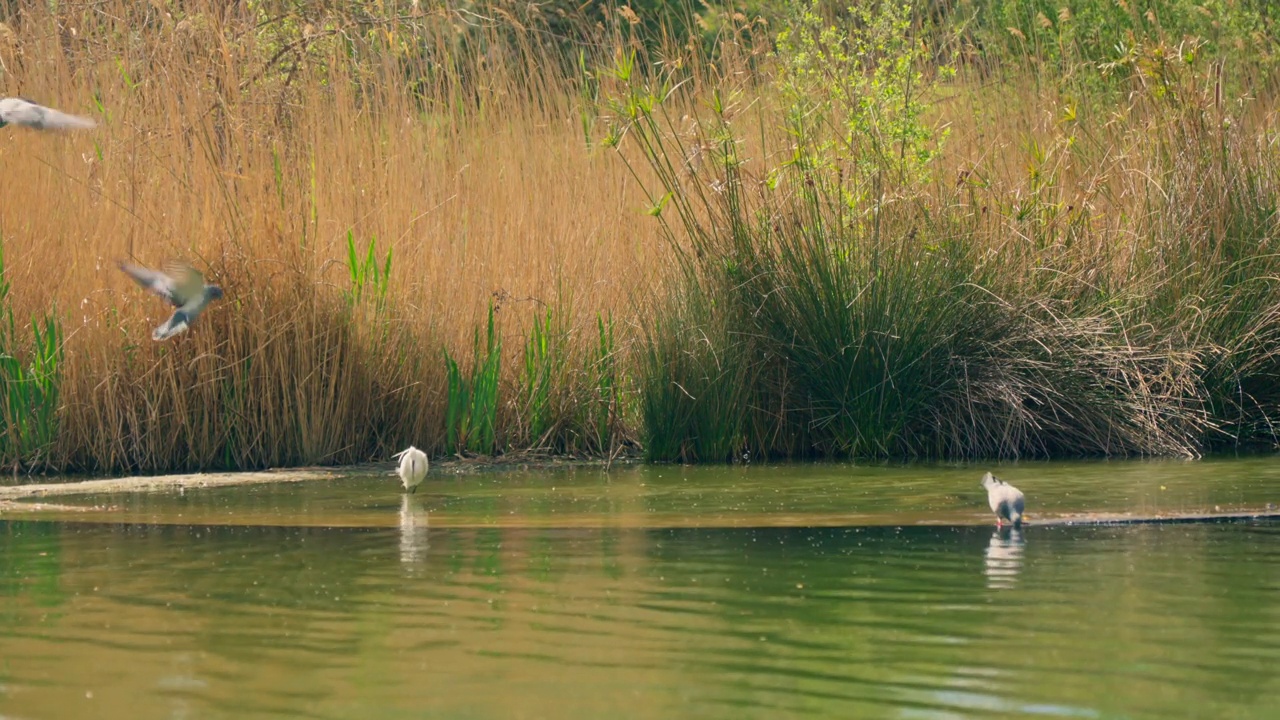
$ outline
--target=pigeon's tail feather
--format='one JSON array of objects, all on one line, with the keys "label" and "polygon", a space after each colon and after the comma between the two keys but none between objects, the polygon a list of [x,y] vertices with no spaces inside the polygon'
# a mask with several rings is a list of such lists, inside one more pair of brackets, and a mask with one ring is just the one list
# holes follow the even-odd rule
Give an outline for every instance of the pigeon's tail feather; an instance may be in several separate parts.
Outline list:
[{"label": "pigeon's tail feather", "polygon": [[152,336],[154,341],[163,341],[186,330],[188,327],[186,320],[175,315],[168,321],[154,329]]}]

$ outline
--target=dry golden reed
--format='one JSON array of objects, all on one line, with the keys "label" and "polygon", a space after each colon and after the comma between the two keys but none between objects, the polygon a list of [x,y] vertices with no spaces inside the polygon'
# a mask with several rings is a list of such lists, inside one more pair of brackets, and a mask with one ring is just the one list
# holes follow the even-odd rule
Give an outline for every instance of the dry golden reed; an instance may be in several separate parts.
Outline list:
[{"label": "dry golden reed", "polygon": [[[472,333],[494,302],[509,352],[503,377],[515,383],[518,352],[535,313],[551,306],[570,347],[594,341],[597,313],[631,324],[635,286],[652,282],[664,250],[623,167],[583,137],[572,79],[543,61],[531,77],[524,57],[495,60],[500,52],[520,52],[520,38],[492,37],[490,56],[465,55],[448,46],[456,18],[443,15],[363,26],[334,16],[329,25],[278,31],[302,18],[255,16],[244,4],[184,3],[181,18],[150,4],[119,1],[28,5],[9,26],[1,56],[4,91],[100,120],[96,132],[58,137],[8,128],[0,138],[9,187],[0,199],[0,225],[15,311],[20,320],[55,306],[66,322],[62,434],[49,465],[94,470],[232,467],[355,461],[382,456],[411,443],[437,451],[443,443],[443,349],[468,358]],[[118,257],[156,266],[171,257],[188,259],[228,291],[186,335],[159,345],[148,335],[169,311],[113,267]],[[387,308],[375,322],[367,308],[349,308],[348,233],[361,253],[375,237],[378,261],[393,253]],[[395,50],[405,44],[423,44],[425,54],[456,64],[449,72]]]},{"label": "dry golden reed", "polygon": [[[783,237],[807,238],[798,170],[767,41],[776,29],[749,20],[728,28],[710,60],[682,41],[647,53],[628,29],[650,18],[616,17],[618,29],[537,16],[542,6],[494,1],[457,10],[425,3],[380,4],[77,1],[24,4],[0,28],[0,91],[98,119],[98,130],[73,136],[0,129],[6,186],[0,197],[0,225],[11,306],[20,325],[53,309],[64,330],[59,437],[34,457],[4,456],[3,463],[102,472],[339,463],[381,458],[412,443],[436,455],[446,446],[446,353],[470,369],[474,335],[494,306],[503,350],[496,428],[499,448],[611,454],[646,432],[640,407],[668,392],[675,408],[694,396],[633,350],[665,332],[679,365],[713,352],[704,326],[658,327],[660,301],[679,298],[676,248],[696,244],[671,216],[672,234],[646,214],[665,193],[627,135],[614,151],[599,142],[611,125],[608,98],[665,75],[661,158],[679,185],[705,199],[693,224],[714,238],[731,219],[748,231],[734,236],[769,260]],[[929,408],[908,418],[859,418],[822,446],[823,407],[848,399],[791,394],[802,369],[820,376],[830,365],[751,367],[740,376],[764,378],[730,418],[702,406],[704,426],[688,432],[658,411],[654,424],[673,430],[656,456],[678,457],[691,442],[717,446],[703,458],[853,452],[905,455],[1137,453],[1194,454],[1209,448],[1272,443],[1280,409],[1280,291],[1276,290],[1274,198],[1280,196],[1268,81],[1252,84],[1261,100],[1223,90],[1221,70],[1164,55],[1164,65],[1135,60],[1127,80],[1091,88],[1079,80],[1099,66],[1081,63],[1078,75],[971,66],[954,78],[932,75],[926,123],[950,133],[941,153],[913,185],[860,193],[865,202],[832,205],[836,243],[872,227],[883,246],[858,245],[857,252],[891,254],[901,277],[927,290],[973,291],[975,312],[935,302],[938,313],[959,313],[986,345],[940,350],[917,391]],[[227,291],[190,332],[158,345],[149,332],[169,311],[113,267],[119,257],[154,266],[174,257],[189,260]],[[525,403],[525,340],[550,308],[555,378],[534,430]],[[903,317],[927,328],[952,315],[923,316],[907,283],[884,297],[907,299],[870,318],[885,325],[850,342],[894,342]],[[392,267],[386,294],[353,286],[348,243]],[[745,300],[744,325],[720,327],[729,346],[751,333],[769,292]],[[731,155],[743,205],[728,206],[716,153]],[[779,316],[776,349],[794,349],[794,329],[818,314]],[[760,285],[781,290],[807,282],[814,267],[800,264]],[[641,58],[636,78],[609,76],[635,50]],[[938,253],[963,246],[964,277]],[[848,376],[841,387],[859,391],[886,378]],[[1007,313],[1009,334],[985,321],[992,307]],[[713,288],[698,311],[727,306]],[[838,198],[849,176],[831,166]],[[821,340],[838,326],[806,328]]]}]

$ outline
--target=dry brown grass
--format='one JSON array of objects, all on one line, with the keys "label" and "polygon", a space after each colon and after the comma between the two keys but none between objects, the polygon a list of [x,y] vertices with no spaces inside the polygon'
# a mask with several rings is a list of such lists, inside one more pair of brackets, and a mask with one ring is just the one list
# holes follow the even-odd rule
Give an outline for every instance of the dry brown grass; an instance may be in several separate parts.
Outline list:
[{"label": "dry brown grass", "polygon": [[[533,314],[545,305],[568,315],[569,346],[594,340],[596,313],[611,314],[622,326],[632,322],[634,288],[655,282],[663,248],[624,169],[602,149],[588,147],[578,124],[576,90],[553,71],[538,78],[538,102],[529,102],[529,83],[489,61],[472,102],[442,83],[425,112],[412,101],[392,59],[356,39],[360,63],[345,60],[339,36],[316,35],[300,65],[273,60],[278,44],[253,15],[221,10],[222,3],[188,3],[185,20],[130,2],[72,3],[53,17],[36,6],[23,16],[3,57],[5,90],[102,121],[94,133],[61,137],[8,128],[0,139],[9,184],[0,202],[8,274],[19,319],[56,305],[66,317],[63,437],[51,463],[96,469],[279,465],[300,462],[342,462],[375,457],[410,443],[438,450],[443,433],[443,346],[464,357],[489,302],[497,300],[509,383]],[[113,268],[116,257],[155,265],[170,257],[188,258],[228,291],[186,336],[158,345],[148,335],[168,311]],[[345,322],[347,233],[362,250],[376,236],[379,257],[393,249],[388,336],[379,340],[381,322]],[[440,41],[424,30],[417,41]]]},{"label": "dry brown grass", "polygon": [[[652,193],[647,198],[615,151],[587,143],[580,123],[586,85],[542,51],[539,27],[496,12],[492,21],[440,11],[389,18],[294,14],[255,16],[241,6],[195,0],[176,18],[149,4],[109,0],[32,6],[0,34],[0,73],[5,91],[101,120],[97,132],[57,137],[11,127],[0,132],[7,184],[0,203],[6,274],[19,320],[57,308],[66,336],[60,438],[41,462],[54,468],[150,470],[349,462],[384,456],[410,443],[439,453],[445,444],[445,349],[468,365],[473,333],[496,303],[504,350],[498,446],[602,452],[643,431],[634,404],[607,448],[587,438],[583,409],[601,401],[585,363],[595,349],[597,317],[613,317],[622,366],[644,391],[645,362],[627,355],[647,331],[668,332],[682,357],[694,357],[672,327],[656,328],[653,300],[667,299],[681,228],[666,237],[643,209],[663,192],[629,138],[620,149]],[[1236,439],[1266,442],[1280,407],[1277,312],[1268,208],[1280,171],[1265,149],[1277,125],[1255,102],[1226,106],[1210,72],[1197,67],[1169,79],[1170,94],[1084,95],[1023,76],[1001,83],[979,73],[939,84],[929,112],[952,132],[930,182],[891,190],[864,217],[884,217],[885,245],[909,272],[947,243],[964,244],[968,281],[1013,315],[1020,335],[965,347],[986,375],[957,381],[946,357],[938,371],[952,394],[911,430],[919,454],[1192,453]],[[745,30],[721,48],[714,64],[675,73],[687,80],[665,106],[667,154],[683,192],[701,194],[698,220],[714,236],[733,218],[717,188],[710,86],[722,89],[748,205],[741,228],[771,216],[787,232],[803,231],[802,194],[765,190],[769,171],[795,172],[778,96],[755,92],[769,81],[765,49]],[[113,268],[122,256],[153,265],[175,256],[194,261],[228,292],[187,335],[156,345],[148,336],[167,310]],[[566,361],[555,370],[550,437],[531,437],[520,399],[521,361],[532,318],[549,307]],[[379,258],[394,253],[387,309],[348,302],[347,234],[362,251],[376,237]],[[816,423],[789,428],[782,404],[730,413],[766,418],[750,432],[764,453],[807,455]],[[627,36],[604,28],[588,51],[592,70],[615,62]],[[648,387],[690,399],[676,377],[656,374]],[[939,276],[921,278],[922,293],[951,278],[956,267],[935,262]],[[602,72],[593,78],[605,96],[627,90]],[[714,436],[726,413],[712,412],[699,436]],[[743,438],[721,426],[725,448],[740,450]],[[1035,401],[1049,408],[1045,419],[1021,417]],[[752,240],[765,255],[774,250],[767,231]],[[672,54],[661,54],[654,73],[676,68]],[[810,316],[779,324],[781,338]],[[991,325],[970,312],[977,336]],[[904,290],[906,316],[919,299]],[[793,287],[813,269],[799,266]]]}]

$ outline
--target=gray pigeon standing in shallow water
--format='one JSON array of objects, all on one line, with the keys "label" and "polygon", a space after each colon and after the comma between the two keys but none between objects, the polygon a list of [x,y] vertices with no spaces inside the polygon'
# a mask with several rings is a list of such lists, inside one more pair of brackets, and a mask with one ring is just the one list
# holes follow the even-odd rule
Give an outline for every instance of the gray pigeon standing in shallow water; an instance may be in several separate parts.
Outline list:
[{"label": "gray pigeon standing in shallow water", "polygon": [[171,303],[176,309],[168,320],[153,331],[153,340],[162,341],[187,329],[210,302],[223,296],[223,290],[215,285],[206,285],[201,273],[185,263],[170,263],[164,272],[144,268],[121,261],[117,265],[144,288]]},{"label": "gray pigeon standing in shallow water", "polygon": [[997,527],[1001,526],[1003,521],[1007,520],[1015,527],[1021,527],[1024,508],[1024,494],[1013,486],[995,477],[988,471],[983,477],[981,483],[987,491],[990,508],[997,515]]},{"label": "gray pigeon standing in shallow water", "polygon": [[2,98],[0,102],[0,127],[11,124],[42,130],[57,130],[90,129],[96,127],[96,122],[91,119],[69,114],[33,103],[21,98]]}]

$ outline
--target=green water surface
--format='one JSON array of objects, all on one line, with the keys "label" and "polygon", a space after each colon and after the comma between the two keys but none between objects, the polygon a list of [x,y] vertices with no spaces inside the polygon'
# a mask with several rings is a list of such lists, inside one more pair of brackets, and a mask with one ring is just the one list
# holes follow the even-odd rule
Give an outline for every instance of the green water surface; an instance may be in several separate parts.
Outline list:
[{"label": "green water surface", "polygon": [[[0,718],[992,718],[1280,718],[1280,524],[1268,521],[1108,527],[1047,525],[996,533],[977,483],[983,468],[940,466],[753,466],[725,468],[639,467],[433,476],[412,496],[385,475],[306,483],[56,499],[93,510],[0,515]],[[1171,513],[1264,508],[1280,501],[1280,459],[1024,464],[995,469],[1026,492],[1031,520],[1085,512]]]}]

